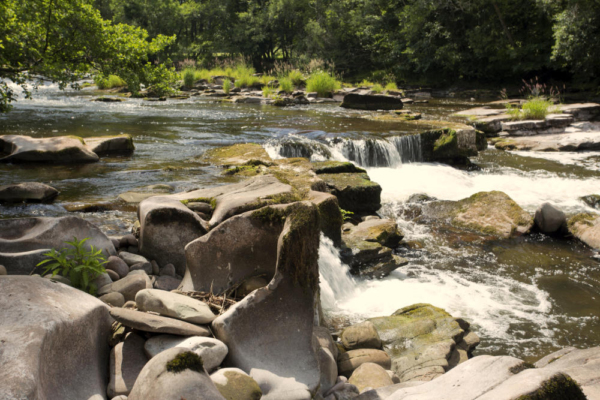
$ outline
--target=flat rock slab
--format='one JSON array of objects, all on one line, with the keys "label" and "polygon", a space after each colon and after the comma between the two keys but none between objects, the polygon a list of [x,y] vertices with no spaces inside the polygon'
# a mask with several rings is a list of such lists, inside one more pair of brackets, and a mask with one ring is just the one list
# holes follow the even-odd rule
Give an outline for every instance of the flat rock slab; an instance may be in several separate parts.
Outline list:
[{"label": "flat rock slab", "polygon": [[157,313],[161,315],[196,324],[210,324],[216,317],[207,304],[201,301],[182,294],[168,292],[156,289],[145,289],[136,294],[135,299],[138,309],[142,311],[148,311]]},{"label": "flat rock slab", "polygon": [[503,138],[495,142],[495,148],[502,150],[536,151],[547,152],[551,152],[562,151],[566,152],[583,151],[600,150],[600,125],[597,131],[579,131],[557,134],[541,135],[522,137],[515,137]]},{"label": "flat rock slab", "polygon": [[196,336],[186,337],[171,335],[160,335],[150,338],[145,344],[145,351],[149,358],[151,358],[168,349],[175,347],[186,348],[199,355],[203,359],[204,367],[209,372],[221,365],[228,352],[227,346],[222,342],[216,339],[212,338]]},{"label": "flat rock slab", "polygon": [[99,156],[108,155],[128,155],[134,152],[135,148],[132,137],[127,134],[116,136],[94,137],[84,138],[85,145],[93,152]]},{"label": "flat rock slab", "polygon": [[44,203],[53,201],[58,196],[59,192],[52,187],[41,183],[32,182],[23,183],[0,186],[0,203],[35,202],[39,202]]},{"label": "flat rock slab", "polygon": [[107,306],[99,300],[79,290],[43,278],[26,276],[0,276],[0,362],[0,399],[105,399],[108,380],[108,365],[110,349],[107,340],[111,330],[112,320],[109,315]]},{"label": "flat rock slab", "polygon": [[138,311],[121,308],[114,308],[110,310],[111,316],[116,320],[126,326],[146,332],[159,333],[165,333],[183,336],[207,336],[211,333],[206,328],[170,318],[155,315]]},{"label": "flat rock slab", "polygon": [[152,286],[149,278],[142,270],[142,274],[132,273],[117,281],[102,287],[98,291],[98,295],[102,296],[103,295],[115,292],[121,293],[124,297],[124,301],[133,301],[138,292]]},{"label": "flat rock slab", "polygon": [[5,155],[0,157],[0,162],[32,162],[55,163],[63,164],[70,163],[84,163],[97,162],[100,158],[87,147],[82,139],[75,136],[65,136],[39,139],[28,136],[16,135],[0,136],[0,153]]},{"label": "flat rock slab", "polygon": [[567,221],[568,229],[573,236],[592,248],[600,251],[600,215],[589,213],[582,213],[574,216]]},{"label": "flat rock slab", "polygon": [[382,95],[350,93],[345,95],[342,102],[341,107],[352,109],[371,110],[398,110],[403,108],[402,100],[399,97],[383,95]]}]

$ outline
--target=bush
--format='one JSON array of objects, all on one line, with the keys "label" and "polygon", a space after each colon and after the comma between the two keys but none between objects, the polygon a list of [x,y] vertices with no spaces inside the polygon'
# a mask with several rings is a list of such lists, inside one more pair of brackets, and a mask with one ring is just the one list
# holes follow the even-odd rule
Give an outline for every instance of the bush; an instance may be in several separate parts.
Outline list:
[{"label": "bush", "polygon": [[128,85],[124,80],[119,77],[115,75],[110,75],[107,77],[96,76],[94,80],[98,88],[102,90],[109,89],[117,87],[124,87]]},{"label": "bush", "polygon": [[370,89],[374,92],[378,94],[382,93],[384,89],[383,88],[380,84],[376,84]]},{"label": "bush", "polygon": [[225,79],[223,83],[223,91],[226,93],[224,94],[229,94],[232,87],[232,83],[229,79]]},{"label": "bush", "polygon": [[397,91],[398,89],[397,85],[395,83],[391,82],[385,86],[385,90],[388,91]]},{"label": "bush", "polygon": [[185,70],[184,70],[182,76],[183,74],[183,86],[187,89],[189,89],[193,87],[196,80],[196,71],[193,69],[189,68]]},{"label": "bush", "polygon": [[510,104],[506,104],[507,112],[511,117],[512,120],[542,120],[546,118],[546,116],[552,112],[555,104],[550,100],[543,97],[532,97],[520,107]]},{"label": "bush", "polygon": [[49,252],[43,255],[49,258],[36,265],[39,266],[45,265],[44,270],[44,275],[51,273],[53,277],[59,274],[70,279],[72,285],[91,294],[96,294],[97,288],[91,282],[100,275],[106,272],[103,265],[107,262],[102,254],[102,250],[97,250],[91,245],[89,251],[85,249],[84,244],[90,238],[86,238],[80,241],[74,237],[72,242],[64,242],[72,247],[67,248],[63,248],[59,251],[53,249]]},{"label": "bush", "polygon": [[323,71],[319,71],[310,75],[307,81],[307,92],[317,92],[319,97],[326,97],[330,95],[334,91],[341,88],[341,83],[338,81],[328,73]]},{"label": "bush", "polygon": [[368,79],[363,79],[363,81],[358,84],[358,86],[363,87],[371,87],[375,85],[373,82],[366,80]]},{"label": "bush", "polygon": [[294,85],[291,79],[289,78],[283,78],[279,79],[279,90],[285,91],[287,93],[292,93],[294,89]]},{"label": "bush", "polygon": [[293,70],[288,73],[288,77],[292,82],[294,86],[299,86],[303,84],[304,82],[304,76],[300,71],[296,70]]},{"label": "bush", "polygon": [[271,87],[267,85],[263,87],[262,92],[264,97],[267,98],[275,94],[275,90]]}]

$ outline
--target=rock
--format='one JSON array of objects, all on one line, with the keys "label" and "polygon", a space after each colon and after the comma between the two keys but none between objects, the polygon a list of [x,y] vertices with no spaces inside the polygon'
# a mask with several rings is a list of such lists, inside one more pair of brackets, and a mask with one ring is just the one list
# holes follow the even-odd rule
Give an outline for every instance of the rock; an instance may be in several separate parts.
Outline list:
[{"label": "rock", "polygon": [[381,193],[382,189],[380,185],[370,180],[367,174],[361,173],[337,173],[335,174],[322,174],[318,176],[326,183],[327,187],[326,191],[336,196],[338,200],[340,208],[357,213],[366,212],[376,212],[381,206]]},{"label": "rock", "polygon": [[497,191],[490,192],[479,192],[468,198],[458,201],[443,201],[428,203],[423,206],[423,217],[447,221],[457,228],[465,229],[477,232],[481,234],[507,238],[522,235],[530,231],[533,224],[533,218],[509,197],[505,193]]},{"label": "rock", "polygon": [[82,138],[74,136],[65,136],[46,138],[33,138],[29,136],[19,135],[5,135],[0,137],[0,149],[3,149],[5,156],[0,158],[0,162],[10,162],[14,163],[25,162],[56,163],[60,164],[75,163],[84,163],[97,162],[100,158],[86,146]]},{"label": "rock", "polygon": [[30,274],[38,263],[47,258],[43,255],[53,248],[58,249],[65,247],[65,241],[72,241],[74,236],[79,239],[91,238],[84,243],[84,247],[89,250],[91,245],[102,250],[105,258],[117,253],[110,239],[95,226],[81,218],[73,216],[66,217],[52,218],[42,217],[34,218],[0,219],[0,264],[4,265],[10,274]]},{"label": "rock", "polygon": [[130,271],[139,270],[143,270],[146,274],[151,275],[153,271],[152,264],[149,262],[139,262],[141,263],[137,263],[130,266]]},{"label": "rock", "polygon": [[206,328],[170,318],[155,315],[138,311],[130,310],[123,308],[114,308],[110,310],[111,316],[116,320],[126,326],[146,332],[159,333],[166,333],[183,336],[208,336],[209,332]]},{"label": "rock", "polygon": [[208,215],[212,214],[213,210],[212,206],[208,203],[200,202],[190,202],[186,204],[188,208],[189,208],[193,211],[200,212]]},{"label": "rock", "polygon": [[187,269],[182,284],[182,291],[201,291],[219,294],[251,277],[258,275],[264,275],[270,280],[274,274],[277,261],[277,249],[278,241],[284,222],[287,206],[283,205],[265,207],[256,211],[251,211],[231,218],[222,223],[205,236],[193,241],[186,246]]},{"label": "rock", "polygon": [[313,329],[313,337],[316,342],[315,346],[325,348],[332,354],[336,361],[338,357],[338,348],[336,344],[333,340],[332,336],[328,329],[322,326],[315,326]]},{"label": "rock", "polygon": [[359,349],[348,351],[338,356],[338,369],[340,374],[350,378],[354,370],[364,363],[374,363],[380,366],[385,370],[390,369],[392,364],[389,356],[383,350],[369,349]]},{"label": "rock", "polygon": [[127,134],[121,134],[123,135],[114,136],[92,137],[84,139],[86,146],[93,152],[99,156],[114,155],[129,155],[133,153],[135,149],[132,137]]},{"label": "rock", "polygon": [[166,276],[175,277],[176,273],[174,265],[169,263],[162,268],[160,269],[159,274],[161,276]]},{"label": "rock", "polygon": [[[119,274],[112,270],[108,269],[106,269],[106,274],[110,277],[111,281],[111,283],[120,279],[122,278],[119,275]],[[99,287],[101,287],[100,285]]]},{"label": "rock", "polygon": [[597,214],[585,213],[580,213],[570,218],[567,223],[568,229],[573,236],[592,248],[600,251],[600,219]]},{"label": "rock", "polygon": [[105,303],[114,307],[121,307],[125,304],[125,300],[124,297],[121,293],[117,292],[112,292],[107,294],[106,294],[99,297],[99,300],[103,301]]},{"label": "rock", "polygon": [[181,279],[170,276],[159,276],[156,280],[153,286],[156,289],[167,291],[172,291],[178,289],[182,283]]},{"label": "rock", "polygon": [[149,261],[144,257],[140,255],[131,253],[124,251],[119,252],[119,257],[130,267],[137,264],[144,263],[149,263]]},{"label": "rock", "polygon": [[592,131],[586,131],[582,129],[568,127],[565,133],[557,134],[539,134],[534,136],[514,137],[506,137],[496,141],[494,145],[496,149],[503,150],[536,151],[547,152],[554,152],[558,151],[565,152],[594,151],[600,150],[600,124]]},{"label": "rock", "polygon": [[542,233],[547,234],[565,233],[567,229],[566,215],[559,209],[549,203],[544,203],[541,207],[536,210],[534,221],[535,225]]},{"label": "rock", "polygon": [[107,306],[99,300],[79,290],[38,277],[20,276],[0,276],[0,304],[7,305],[0,308],[0,395],[1,399],[104,399],[108,379],[107,368],[110,350],[106,339],[110,334],[112,320],[109,315]]},{"label": "rock", "polygon": [[399,97],[383,95],[368,95],[364,94],[350,93],[345,96],[341,105],[341,107],[353,109],[370,110],[398,110],[403,108],[402,100]]},{"label": "rock", "polygon": [[330,350],[324,347],[322,347],[317,350],[317,355],[319,363],[320,379],[320,384],[319,389],[322,394],[326,392],[335,385],[338,374],[337,362]]},{"label": "rock", "polygon": [[126,277],[129,272],[129,267],[125,261],[119,257],[115,256],[110,256],[107,260],[105,267],[107,270],[111,270],[115,272],[122,278]]},{"label": "rock", "polygon": [[92,284],[98,289],[113,282],[109,275],[106,273],[102,273],[104,274],[101,274],[92,281]]},{"label": "rock", "polygon": [[348,247],[352,247],[355,243],[363,241],[377,243],[387,247],[394,248],[398,246],[404,235],[399,229],[396,222],[390,219],[371,219],[360,223],[354,227],[344,235],[344,240]]},{"label": "rock", "polygon": [[123,342],[119,343],[111,350],[109,367],[110,379],[107,390],[108,397],[110,398],[121,395],[129,395],[138,377],[148,360],[144,350],[144,339],[140,336],[134,333],[129,333]]},{"label": "rock", "polygon": [[33,182],[24,183],[0,186],[0,203],[40,202],[43,203],[51,202],[58,196],[59,192],[55,189],[45,184]]},{"label": "rock", "polygon": [[333,241],[333,243],[337,246],[341,245],[341,227],[343,223],[343,217],[341,213],[337,197],[328,193],[313,191],[311,190],[308,195],[308,200],[310,201],[318,207],[320,216],[320,228],[324,235]]},{"label": "rock", "polygon": [[202,359],[205,369],[210,372],[220,366],[228,353],[228,349],[226,345],[217,339],[197,336],[185,337],[170,335],[160,335],[150,338],[145,345],[145,350],[148,358],[152,358],[166,350],[175,347],[186,348],[200,356]]},{"label": "rock", "polygon": [[437,199],[428,195],[424,193],[419,193],[411,195],[407,200],[406,203],[410,204],[419,203],[424,203],[437,200]]},{"label": "rock", "polygon": [[590,398],[585,396],[581,389],[573,379],[567,375],[560,372],[556,373],[549,370],[544,370],[528,369],[510,378],[479,398],[484,400],[542,398],[545,399],[551,398],[560,399],[577,399],[586,400]]},{"label": "rock", "polygon": [[217,371],[210,376],[213,382],[223,397],[227,400],[260,400],[262,396],[262,392],[256,381],[247,374],[241,370],[236,368],[224,368]]},{"label": "rock", "polygon": [[134,274],[130,274],[116,282],[102,287],[98,291],[99,296],[113,292],[120,292],[124,297],[125,301],[134,300],[136,295],[139,291],[147,288],[148,282],[148,277],[142,270],[143,275]]},{"label": "rock", "polygon": [[[457,320],[443,310],[427,304],[417,304],[398,310],[390,317],[370,318],[382,341],[383,348],[392,358],[391,369],[396,372],[401,382],[427,380],[433,379],[443,374],[454,366],[449,363],[456,347],[468,334],[468,323],[462,320]],[[465,354],[470,353],[478,343],[478,338],[471,336],[468,343],[463,343]],[[456,365],[462,360],[458,359]]]},{"label": "rock", "polygon": [[269,371],[261,369],[253,368],[250,372],[250,376],[257,382],[263,394],[260,400],[311,400],[313,397],[307,385],[297,380],[294,376],[288,377],[279,376]]},{"label": "rock", "polygon": [[341,336],[341,340],[344,346],[347,350],[351,350],[365,348],[381,349],[382,343],[378,333],[373,324],[369,321],[365,321],[365,322],[348,327],[343,330]]},{"label": "rock", "polygon": [[[309,202],[299,202],[291,206],[278,242],[276,272],[268,286],[255,291],[234,305],[212,322],[214,335],[229,347],[228,364],[248,372],[257,381],[263,392],[263,399],[288,399],[305,398],[310,399],[320,383],[319,364],[312,344],[315,313],[313,308],[318,286],[318,274],[319,220],[317,207]],[[255,330],[257,326],[270,326],[263,334],[257,335]],[[282,390],[286,395],[274,394]],[[294,377],[286,379],[279,377]]]},{"label": "rock", "polygon": [[592,195],[584,196],[580,198],[585,204],[592,208],[599,209],[600,209],[600,195],[596,195],[594,194]]},{"label": "rock", "polygon": [[326,161],[324,162],[316,162],[312,163],[312,169],[317,175],[322,174],[350,173],[366,173],[365,169],[358,167],[354,164],[350,162],[332,161]]},{"label": "rock", "polygon": [[385,371],[389,374],[388,375],[394,384],[399,384],[400,382],[401,384],[400,379],[397,374],[394,371],[388,370]]},{"label": "rock", "polygon": [[152,275],[159,275],[160,271],[160,267],[156,261],[152,260],[151,263],[152,271]]},{"label": "rock", "polygon": [[7,272],[6,267],[5,267],[2,265],[0,265],[0,276],[8,275],[7,274]]},{"label": "rock", "polygon": [[129,234],[120,238],[119,243],[119,247],[128,248],[126,247],[133,246],[138,246],[138,240],[133,234]]},{"label": "rock", "polygon": [[59,282],[64,284],[68,286],[72,286],[70,279],[58,274],[53,276],[50,274],[46,275],[43,278],[51,280],[55,282]]},{"label": "rock", "polygon": [[243,282],[237,290],[237,295],[244,297],[252,292],[257,289],[267,286],[268,282],[267,280],[261,277],[251,277]]},{"label": "rock", "polygon": [[452,164],[465,164],[464,160],[477,155],[479,151],[487,148],[487,142],[484,135],[479,135],[474,128],[464,125],[458,125],[454,129],[448,128],[429,131],[419,134],[421,138],[421,151],[423,161],[430,162],[442,162]]},{"label": "rock", "polygon": [[153,312],[176,319],[196,324],[210,324],[216,317],[206,303],[181,294],[174,293],[153,289],[146,289],[137,293],[135,298],[136,304],[139,310]]},{"label": "rock", "polygon": [[594,103],[577,103],[573,104],[566,104],[560,105],[560,110],[564,113],[569,114],[573,116],[575,120],[580,121],[587,121],[592,119],[600,114],[600,104]]},{"label": "rock", "polygon": [[363,363],[353,372],[348,382],[356,386],[361,394],[366,388],[376,389],[382,387],[393,385],[392,379],[391,379],[386,370],[377,364],[371,363]]},{"label": "rock", "polygon": [[224,398],[219,392],[204,369],[201,358],[188,349],[176,347],[165,351],[154,357],[144,366],[127,400],[179,400],[183,399],[224,400]]}]

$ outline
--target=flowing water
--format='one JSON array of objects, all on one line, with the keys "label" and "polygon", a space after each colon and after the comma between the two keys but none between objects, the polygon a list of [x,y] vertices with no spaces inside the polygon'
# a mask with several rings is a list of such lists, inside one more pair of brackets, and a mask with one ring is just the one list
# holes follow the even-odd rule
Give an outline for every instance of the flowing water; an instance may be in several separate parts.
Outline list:
[{"label": "flowing water", "polygon": [[[600,267],[592,251],[576,241],[565,241],[537,235],[508,240],[484,241],[477,235],[413,223],[407,214],[406,199],[419,191],[440,199],[457,200],[481,191],[502,190],[531,213],[546,200],[568,212],[592,211],[577,198],[600,191],[600,172],[597,153],[571,154],[507,153],[489,149],[473,160],[483,170],[467,172],[439,164],[421,162],[419,141],[401,134],[427,129],[429,119],[447,119],[450,113],[480,105],[472,101],[432,99],[429,104],[407,105],[410,109],[424,114],[422,123],[375,122],[366,118],[371,113],[344,110],[332,104],[312,105],[281,109],[266,105],[222,103],[199,97],[158,103],[132,99],[122,103],[90,102],[98,93],[93,90],[59,92],[53,84],[41,88],[33,100],[20,100],[10,114],[0,115],[0,134],[23,134],[39,137],[67,135],[92,136],[131,133],[137,149],[133,156],[104,158],[96,164],[65,166],[0,164],[0,185],[28,180],[49,183],[62,192],[54,205],[0,206],[0,218],[66,215],[65,205],[111,201],[118,206],[117,197],[121,192],[165,182],[178,191],[234,182],[236,178],[222,177],[219,169],[189,160],[212,147],[242,142],[261,142],[272,157],[305,156],[317,161],[327,158],[352,161],[366,168],[371,178],[383,187],[381,216],[397,219],[409,244],[396,250],[411,262],[382,280],[362,280],[351,277],[331,242],[322,238],[320,260],[323,306],[332,316],[339,315],[351,321],[390,314],[398,308],[419,302],[431,303],[470,321],[482,339],[479,354],[508,354],[532,360],[565,345],[584,347],[600,345]],[[137,217],[132,207],[120,206],[109,212],[76,213],[101,227],[108,234],[125,234]]]}]

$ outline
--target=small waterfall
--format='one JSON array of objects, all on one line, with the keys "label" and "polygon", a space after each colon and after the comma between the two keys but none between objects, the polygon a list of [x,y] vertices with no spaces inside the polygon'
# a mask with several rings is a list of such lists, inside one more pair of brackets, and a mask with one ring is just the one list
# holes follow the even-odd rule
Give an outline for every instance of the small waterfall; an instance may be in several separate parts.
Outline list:
[{"label": "small waterfall", "polygon": [[342,263],[339,252],[335,247],[332,241],[321,234],[319,252],[319,262],[321,297],[321,301],[323,308],[330,311],[337,309],[337,303],[352,296],[357,291],[357,284],[350,274],[348,266]]},{"label": "small waterfall", "polygon": [[365,167],[394,167],[402,163],[401,157],[395,145],[386,140],[378,139],[363,139],[359,140],[341,139],[337,139],[331,142],[347,160],[355,162],[359,165]]},{"label": "small waterfall", "polygon": [[320,142],[292,134],[283,139],[270,141],[265,144],[265,148],[271,157],[275,159],[280,158],[290,158],[301,157],[310,159],[312,161],[323,161],[331,158],[331,153],[328,147],[324,144]]},{"label": "small waterfall", "polygon": [[423,160],[422,154],[421,139],[421,135],[407,135],[403,136],[398,136],[391,138],[401,159],[402,163],[419,162]]}]

